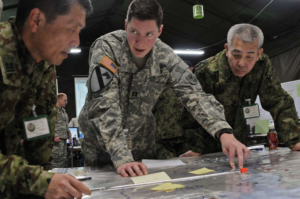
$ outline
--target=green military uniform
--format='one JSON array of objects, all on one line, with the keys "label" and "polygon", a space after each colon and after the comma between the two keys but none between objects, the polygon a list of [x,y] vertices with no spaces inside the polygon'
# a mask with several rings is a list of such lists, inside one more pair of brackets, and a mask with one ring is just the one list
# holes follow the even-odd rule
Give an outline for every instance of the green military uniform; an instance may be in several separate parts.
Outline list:
[{"label": "green military uniform", "polygon": [[[101,37],[95,41],[91,48],[90,61],[90,76],[87,84],[89,88],[85,104],[81,112],[78,120],[81,131],[84,133],[84,145],[85,165],[89,166],[113,163],[116,168],[126,163],[147,158],[155,158],[155,135],[156,129],[152,110],[162,90],[169,86],[178,98],[203,127],[214,136],[219,130],[230,127],[225,120],[223,107],[217,102],[213,96],[205,94],[196,78],[190,71],[185,63],[175,54],[171,48],[158,39],[149,54],[145,66],[140,68],[136,66],[132,59],[132,55],[127,40],[127,33],[124,31],[116,31]],[[110,77],[108,73],[103,73],[106,69],[101,63],[105,62],[106,68],[116,68],[115,63],[119,68],[108,86],[99,90],[100,83],[104,83]],[[99,78],[104,80],[99,83]]]},{"label": "green military uniform", "polygon": [[53,174],[43,171],[43,166],[29,166],[32,165],[50,165],[50,157],[53,140],[53,136],[32,141],[25,141],[23,147],[24,147],[23,154],[26,160],[14,154],[19,146],[20,140],[24,138],[24,133],[22,123],[22,118],[31,115],[32,106],[36,104],[36,114],[49,114],[53,130],[56,119],[56,89],[55,85],[56,77],[54,66],[50,66],[43,61],[37,64],[30,55],[15,25],[15,21],[12,17],[8,22],[0,23],[0,113],[0,174],[0,198],[11,198],[19,193],[26,194],[33,194],[42,196],[45,194]]},{"label": "green military uniform", "polygon": [[182,154],[189,150],[188,143],[185,136],[183,136],[183,131],[181,127],[178,123],[181,119],[184,108],[184,106],[174,93],[171,88],[167,87],[167,88],[163,90],[156,103],[153,109],[153,113],[155,120],[156,126],[157,126],[155,138],[156,142],[156,148],[157,158],[164,159],[173,157],[177,157]]},{"label": "green military uniform", "polygon": [[55,133],[54,137],[58,137],[60,138],[60,142],[54,142],[51,156],[52,158],[52,163],[51,167],[54,168],[65,168],[68,166],[67,149],[67,145],[66,140],[72,137],[71,133],[68,127],[68,125],[69,119],[65,109],[61,107],[58,107],[57,121],[55,127]]},{"label": "green military uniform", "polygon": [[[247,140],[246,121],[243,115],[242,105],[249,105],[244,99],[251,99],[251,103],[254,104],[257,97],[259,95],[262,106],[265,110],[269,111],[272,115],[279,138],[283,141],[291,148],[299,141],[300,128],[293,98],[285,91],[281,88],[280,81],[267,55],[262,54],[252,70],[252,71],[242,78],[234,76],[230,69],[225,50],[215,56],[200,62],[195,68],[195,75],[202,86],[204,91],[214,95],[219,102],[224,105],[226,120],[233,129],[234,135],[239,141],[245,144]],[[193,136],[195,143],[194,148],[195,152],[206,153],[221,151],[221,146],[219,142],[211,138],[205,130],[200,127],[187,111],[184,111],[180,124],[184,131],[194,132],[194,135],[201,131],[200,137]],[[179,110],[172,110],[175,112]]]}]

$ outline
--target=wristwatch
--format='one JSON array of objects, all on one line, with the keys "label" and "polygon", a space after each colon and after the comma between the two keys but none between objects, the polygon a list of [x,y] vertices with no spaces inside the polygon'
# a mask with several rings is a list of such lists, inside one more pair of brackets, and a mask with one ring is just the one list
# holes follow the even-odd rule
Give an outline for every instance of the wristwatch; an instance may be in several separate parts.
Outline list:
[{"label": "wristwatch", "polygon": [[217,138],[217,134],[216,132],[216,136],[215,136],[217,140],[221,141],[220,140],[221,136],[224,134],[233,134],[232,129],[223,129],[219,132],[218,136],[219,135]]}]

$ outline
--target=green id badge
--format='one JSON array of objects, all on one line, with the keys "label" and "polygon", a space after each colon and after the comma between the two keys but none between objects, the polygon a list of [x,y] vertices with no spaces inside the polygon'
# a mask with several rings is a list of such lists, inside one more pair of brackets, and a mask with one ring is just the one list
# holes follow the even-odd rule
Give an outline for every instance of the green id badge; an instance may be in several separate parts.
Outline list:
[{"label": "green id badge", "polygon": [[244,118],[247,119],[260,117],[260,112],[258,104],[254,104],[254,105],[243,106],[243,110]]},{"label": "green id badge", "polygon": [[47,115],[40,115],[36,117],[27,117],[23,118],[23,122],[25,133],[26,140],[30,141],[33,140],[42,138],[47,137],[52,135],[52,131],[50,125],[49,119]]}]

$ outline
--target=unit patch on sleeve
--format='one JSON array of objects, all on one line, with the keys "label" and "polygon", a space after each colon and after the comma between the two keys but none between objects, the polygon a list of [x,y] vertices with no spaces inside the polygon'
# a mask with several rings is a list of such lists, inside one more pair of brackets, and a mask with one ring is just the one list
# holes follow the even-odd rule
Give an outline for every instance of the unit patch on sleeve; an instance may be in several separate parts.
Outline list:
[{"label": "unit patch on sleeve", "polygon": [[105,88],[113,79],[114,75],[117,71],[118,67],[113,61],[106,56],[101,60],[101,61],[99,66],[96,66],[93,70],[91,74],[90,81],[90,88],[93,93],[98,92]]}]

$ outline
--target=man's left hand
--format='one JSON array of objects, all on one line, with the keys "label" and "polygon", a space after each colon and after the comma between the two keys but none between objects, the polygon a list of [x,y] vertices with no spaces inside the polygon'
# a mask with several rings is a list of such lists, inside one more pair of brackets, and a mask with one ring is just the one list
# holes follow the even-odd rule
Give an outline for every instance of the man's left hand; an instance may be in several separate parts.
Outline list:
[{"label": "man's left hand", "polygon": [[292,149],[293,151],[297,151],[300,150],[300,143],[298,143],[295,145],[294,146]]},{"label": "man's left hand", "polygon": [[69,141],[71,144],[72,142],[72,138],[70,136]]},{"label": "man's left hand", "polygon": [[234,160],[236,154],[237,154],[238,160],[238,164],[239,168],[243,168],[243,162],[249,157],[251,153],[249,149],[243,144],[241,143],[237,140],[236,139],[233,134],[223,134],[220,139],[220,140],[222,144],[222,149],[225,155],[229,157],[230,165],[233,169],[235,169],[235,165]]}]

